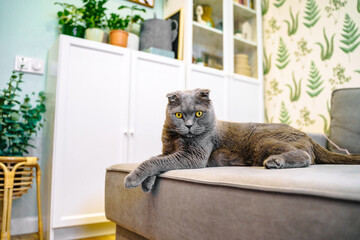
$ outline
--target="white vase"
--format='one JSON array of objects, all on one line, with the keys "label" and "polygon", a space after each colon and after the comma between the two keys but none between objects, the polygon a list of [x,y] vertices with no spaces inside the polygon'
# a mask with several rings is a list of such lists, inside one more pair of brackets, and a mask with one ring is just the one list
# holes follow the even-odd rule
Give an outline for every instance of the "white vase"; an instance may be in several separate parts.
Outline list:
[{"label": "white vase", "polygon": [[128,48],[135,50],[139,50],[139,40],[140,40],[138,36],[137,35],[133,33],[129,33],[127,45],[127,49]]},{"label": "white vase", "polygon": [[98,28],[87,28],[85,32],[85,39],[91,40],[99,42],[105,42],[106,40],[106,35],[104,31]]}]

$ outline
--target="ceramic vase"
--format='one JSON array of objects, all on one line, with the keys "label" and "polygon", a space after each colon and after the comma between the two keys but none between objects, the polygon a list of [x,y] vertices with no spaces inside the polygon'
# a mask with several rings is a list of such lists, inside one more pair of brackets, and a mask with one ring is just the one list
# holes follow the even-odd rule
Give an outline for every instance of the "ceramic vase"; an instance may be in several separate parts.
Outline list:
[{"label": "ceramic vase", "polygon": [[114,45],[122,47],[127,47],[129,33],[123,30],[112,30],[110,33],[110,39],[109,43],[112,45]]},{"label": "ceramic vase", "polygon": [[85,39],[91,40],[99,42],[105,42],[106,40],[106,36],[105,32],[101,29],[97,28],[87,28],[85,32]]}]

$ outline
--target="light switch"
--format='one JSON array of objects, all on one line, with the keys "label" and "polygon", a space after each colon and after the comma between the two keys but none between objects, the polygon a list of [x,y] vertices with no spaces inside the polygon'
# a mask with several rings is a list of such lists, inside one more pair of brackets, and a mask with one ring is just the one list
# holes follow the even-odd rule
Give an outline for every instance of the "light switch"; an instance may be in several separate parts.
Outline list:
[{"label": "light switch", "polygon": [[29,73],[42,74],[44,73],[44,60],[42,59],[33,58],[21,56],[16,56],[15,59],[15,65],[14,70],[16,71],[20,71]]}]

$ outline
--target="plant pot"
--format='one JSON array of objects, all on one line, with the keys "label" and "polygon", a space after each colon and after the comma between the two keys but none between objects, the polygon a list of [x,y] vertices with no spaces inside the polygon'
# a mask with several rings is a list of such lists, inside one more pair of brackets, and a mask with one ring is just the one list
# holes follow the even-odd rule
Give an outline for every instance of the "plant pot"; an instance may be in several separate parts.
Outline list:
[{"label": "plant pot", "polygon": [[133,33],[129,33],[128,41],[127,44],[127,48],[135,50],[139,50],[139,45],[140,39],[138,35],[137,37],[137,35]]},{"label": "plant pot", "polygon": [[110,33],[110,44],[122,47],[127,47],[129,33],[123,30],[112,30]]},{"label": "plant pot", "polygon": [[87,28],[85,32],[85,39],[91,40],[99,42],[105,42],[106,40],[106,36],[105,32],[101,29],[97,28]]},{"label": "plant pot", "polygon": [[82,38],[84,38],[85,32],[85,28],[82,26],[74,26],[65,24],[62,28],[62,33],[66,35]]}]

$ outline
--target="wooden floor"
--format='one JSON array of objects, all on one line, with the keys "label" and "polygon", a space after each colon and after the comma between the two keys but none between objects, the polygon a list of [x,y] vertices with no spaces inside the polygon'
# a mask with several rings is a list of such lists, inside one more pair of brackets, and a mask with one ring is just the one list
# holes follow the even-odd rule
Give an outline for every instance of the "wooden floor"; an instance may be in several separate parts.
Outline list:
[{"label": "wooden floor", "polygon": [[[38,240],[38,238],[37,234],[26,234],[24,235],[19,235],[11,236],[11,240]],[[89,238],[79,239],[80,240],[115,240],[115,236],[113,235],[109,235],[105,236]]]}]

